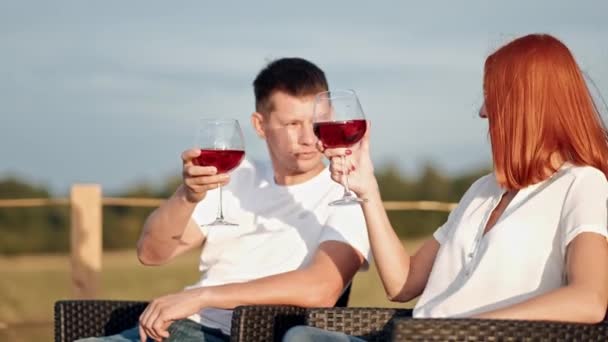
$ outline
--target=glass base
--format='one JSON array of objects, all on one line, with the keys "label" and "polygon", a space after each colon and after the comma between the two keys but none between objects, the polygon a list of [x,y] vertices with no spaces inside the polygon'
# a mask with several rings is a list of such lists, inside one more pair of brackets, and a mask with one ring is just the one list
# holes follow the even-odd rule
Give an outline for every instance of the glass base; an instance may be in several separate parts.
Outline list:
[{"label": "glass base", "polygon": [[367,199],[355,197],[356,196],[345,196],[340,199],[333,201],[329,203],[329,206],[340,206],[353,205],[363,203],[367,201]]},{"label": "glass base", "polygon": [[202,225],[205,226],[238,226],[239,224],[229,222],[222,218],[216,218],[213,222],[206,224]]}]

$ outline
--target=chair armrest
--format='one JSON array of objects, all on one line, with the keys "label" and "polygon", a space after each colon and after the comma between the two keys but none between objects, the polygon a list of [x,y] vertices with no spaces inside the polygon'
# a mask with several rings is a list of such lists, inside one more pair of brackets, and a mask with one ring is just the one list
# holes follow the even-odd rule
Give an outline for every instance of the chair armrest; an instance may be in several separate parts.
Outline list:
[{"label": "chair armrest", "polygon": [[597,324],[586,324],[555,322],[512,320],[464,319],[402,319],[394,320],[392,336],[392,341],[433,340],[491,340],[530,341],[608,341],[608,321]]},{"label": "chair armrest", "polygon": [[60,300],[55,303],[54,310],[55,342],[66,342],[85,337],[112,335],[134,326],[138,321],[139,316],[147,306],[147,302],[135,301],[88,300]]},{"label": "chair armrest", "polygon": [[392,320],[396,318],[407,317],[412,317],[412,309],[379,308],[367,307],[351,307],[349,308],[319,308],[309,309],[307,315],[307,325],[316,327],[332,331],[336,331],[355,336],[361,337],[367,341],[387,341],[391,335],[392,327]]},{"label": "chair armrest", "polygon": [[250,341],[255,342],[260,341],[280,341],[287,330],[295,325],[306,325],[363,337],[372,341],[386,341],[390,335],[390,321],[396,317],[411,317],[411,310],[407,309],[372,308],[312,308],[308,309],[294,306],[239,306],[233,312],[231,336],[231,341]]},{"label": "chair armrest", "polygon": [[297,325],[304,325],[306,322],[306,309],[294,306],[268,305],[252,305],[250,306],[239,306],[234,309],[232,318],[231,331],[231,341],[263,342],[274,341],[279,341],[286,331],[290,328]]}]

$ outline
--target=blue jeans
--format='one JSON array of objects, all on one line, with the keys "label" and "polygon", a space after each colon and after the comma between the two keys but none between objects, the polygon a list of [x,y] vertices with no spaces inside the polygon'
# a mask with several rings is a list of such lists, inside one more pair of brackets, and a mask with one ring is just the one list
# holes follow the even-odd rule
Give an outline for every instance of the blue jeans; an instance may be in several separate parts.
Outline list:
[{"label": "blue jeans", "polygon": [[313,327],[305,326],[297,326],[289,329],[283,338],[283,342],[365,342],[363,339],[338,332],[333,332]]},{"label": "blue jeans", "polygon": [[[225,335],[218,329],[206,327],[188,319],[184,319],[173,322],[168,329],[170,337],[164,340],[166,342],[180,341],[187,342],[225,342],[230,340],[229,336]],[[139,342],[140,340],[138,325],[119,334],[102,337],[96,337],[81,339],[76,341],[83,342]],[[150,338],[148,341],[152,341]]]}]

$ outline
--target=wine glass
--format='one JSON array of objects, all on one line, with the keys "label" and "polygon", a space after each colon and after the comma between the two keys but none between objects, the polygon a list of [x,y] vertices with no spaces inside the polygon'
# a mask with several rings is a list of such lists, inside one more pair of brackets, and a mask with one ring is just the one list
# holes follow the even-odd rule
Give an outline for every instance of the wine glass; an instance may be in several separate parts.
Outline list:
[{"label": "wine glass", "polygon": [[[197,147],[201,149],[201,154],[193,161],[195,165],[206,166],[214,166],[217,170],[217,174],[228,173],[239,165],[243,159],[245,154],[243,134],[238,121],[234,119],[201,119],[197,136]],[[219,184],[219,201],[218,212],[215,220],[206,226],[216,226],[220,225],[229,226],[237,226],[238,224],[229,222],[224,219],[222,203],[222,188]]]},{"label": "wine glass", "polygon": [[[322,92],[315,96],[313,112],[314,118],[313,128],[316,136],[323,144],[327,148],[349,147],[359,142],[366,132],[367,126],[364,113],[354,90],[347,90],[337,90]],[[348,173],[346,169],[346,159],[344,155],[342,156],[343,170],[343,180],[344,192],[343,197],[328,204],[331,205],[346,205],[357,204],[366,200],[358,198],[349,190],[348,181]]]}]

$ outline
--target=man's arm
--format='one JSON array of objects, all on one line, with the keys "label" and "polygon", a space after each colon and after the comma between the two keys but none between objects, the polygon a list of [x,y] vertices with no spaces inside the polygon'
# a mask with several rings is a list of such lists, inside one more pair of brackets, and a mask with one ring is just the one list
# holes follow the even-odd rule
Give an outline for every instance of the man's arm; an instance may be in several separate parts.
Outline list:
[{"label": "man's arm", "polygon": [[192,203],[187,200],[184,194],[183,186],[180,186],[176,192],[165,202],[150,215],[145,222],[143,230],[137,245],[137,254],[141,263],[147,265],[161,265],[171,260],[175,257],[197,246],[201,246],[205,238],[196,223],[190,218],[197,203]]},{"label": "man's arm", "polygon": [[239,305],[272,304],[285,304],[306,307],[331,307],[336,303],[345,288],[352,279],[364,261],[364,257],[352,247],[343,242],[333,241],[324,241],[320,246],[309,266],[302,269],[262,278],[246,283],[217,286],[201,288],[200,296],[205,307],[213,307],[230,309]]},{"label": "man's arm", "polygon": [[550,292],[511,306],[482,314],[476,316],[482,318],[563,321],[585,323],[596,323],[602,321],[606,312],[608,304],[608,244],[604,236],[593,233],[581,233],[570,244],[567,250],[567,267],[568,285]]},{"label": "man's arm", "polygon": [[237,283],[193,289],[155,299],[146,309],[140,318],[140,334],[144,334],[153,338],[168,337],[166,329],[172,321],[190,316],[205,307],[231,309],[239,305],[274,304],[294,305],[306,307],[328,307],[334,305],[347,285],[364,262],[364,257],[352,247],[343,242],[331,241],[325,241],[320,245],[309,266],[302,269],[274,275],[243,283]]},{"label": "man's arm", "polygon": [[230,177],[226,174],[217,174],[216,167],[206,167],[194,165],[193,160],[201,154],[199,149],[191,149],[182,153],[183,171],[182,170],[183,183],[172,196],[150,215],[146,221],[141,235],[137,245],[137,252],[140,262],[146,265],[162,265],[188,250],[201,245],[204,240],[204,236],[196,224],[191,218],[193,212],[197,204],[205,198],[207,191],[217,188],[219,184],[224,185],[228,183]]}]

